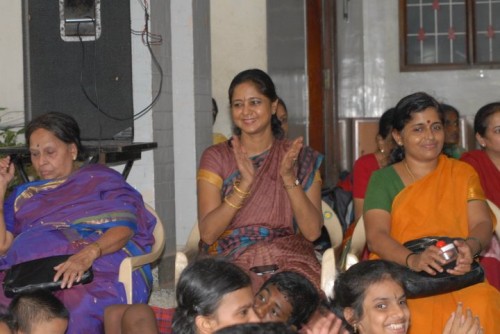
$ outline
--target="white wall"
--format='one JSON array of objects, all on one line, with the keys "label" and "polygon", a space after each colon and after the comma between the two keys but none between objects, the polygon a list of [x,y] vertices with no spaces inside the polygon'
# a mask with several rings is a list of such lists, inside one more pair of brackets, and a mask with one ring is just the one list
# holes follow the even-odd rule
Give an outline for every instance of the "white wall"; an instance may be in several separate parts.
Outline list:
[{"label": "white wall", "polygon": [[267,71],[266,11],[266,0],[210,0],[212,75],[212,93],[217,102],[219,109],[218,117],[214,128],[214,132],[224,133],[227,137],[231,135],[231,123],[228,106],[229,104],[227,92],[231,81],[236,74],[243,70],[251,68],[258,68]]},{"label": "white wall", "polygon": [[[151,57],[147,47],[143,44],[140,36],[132,35],[132,67],[134,112],[137,113],[152,102],[152,92]],[[144,201],[154,207],[154,198],[155,193],[154,188],[154,168],[153,151],[147,151],[142,153],[142,159],[135,162],[127,180],[134,187],[142,194]],[[152,111],[149,113],[134,122],[134,142],[153,142]],[[130,0],[131,8],[131,28],[135,30],[142,30],[144,26],[144,12],[138,1]]]},{"label": "white wall", "polygon": [[[349,37],[341,47],[347,48],[351,45],[362,45],[362,61],[357,60],[359,54],[342,53],[341,61],[353,60],[351,64],[347,62],[342,64],[347,67],[339,70],[344,73],[348,73],[348,67],[355,76],[341,75],[339,107],[340,115],[350,117],[373,117],[380,116],[384,110],[396,104],[402,97],[417,91],[424,91],[432,95],[441,102],[445,102],[456,107],[464,115],[468,115],[470,119],[482,105],[500,99],[500,70],[471,70],[449,71],[399,72],[399,51],[398,0],[383,0],[373,1],[351,0],[350,9],[350,23],[339,19],[339,31],[350,31]],[[359,73],[362,78],[362,84],[357,80]],[[355,20],[361,16],[361,23]],[[350,29],[349,25],[355,25],[354,29]],[[362,33],[356,33],[359,28]]]}]

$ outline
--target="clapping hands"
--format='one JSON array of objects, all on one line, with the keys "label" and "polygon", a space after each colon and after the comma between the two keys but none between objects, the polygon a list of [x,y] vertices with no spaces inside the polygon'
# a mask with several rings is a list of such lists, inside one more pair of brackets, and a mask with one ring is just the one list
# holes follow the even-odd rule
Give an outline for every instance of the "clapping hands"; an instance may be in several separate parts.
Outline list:
[{"label": "clapping hands", "polygon": [[248,189],[253,182],[254,177],[255,173],[255,168],[253,165],[252,161],[248,155],[247,151],[245,149],[241,144],[240,140],[238,136],[233,136],[231,141],[234,155],[236,162],[239,171],[241,176],[240,183],[245,189]]},{"label": "clapping hands", "polygon": [[280,174],[283,179],[287,178],[291,178],[296,179],[295,170],[295,165],[298,158],[300,152],[303,146],[303,137],[298,137],[292,142],[288,150],[282,160],[280,166]]}]

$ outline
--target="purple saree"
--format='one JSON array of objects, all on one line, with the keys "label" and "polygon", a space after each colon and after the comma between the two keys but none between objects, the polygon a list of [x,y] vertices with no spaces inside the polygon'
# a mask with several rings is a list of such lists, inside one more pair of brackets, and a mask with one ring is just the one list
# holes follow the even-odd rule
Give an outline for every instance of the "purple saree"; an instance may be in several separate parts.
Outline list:
[{"label": "purple saree", "polygon": [[[118,272],[121,261],[127,256],[147,253],[154,240],[152,233],[156,220],[145,208],[140,194],[123,180],[121,175],[108,167],[96,164],[83,167],[64,179],[37,181],[22,185],[6,202],[4,210],[7,229],[13,233],[15,238],[10,250],[0,258],[0,270],[6,269],[14,264],[30,260],[54,255],[73,254],[96,240],[108,229],[118,226],[128,226],[134,231],[134,235],[124,248],[114,253],[102,256],[93,263],[94,278],[92,283],[77,286],[54,293],[70,311],[70,323],[67,333],[103,333],[102,321],[105,307],[112,304],[126,303],[125,293],[122,284],[118,282]],[[133,273],[134,295],[134,303],[147,302],[151,287],[152,278],[149,267],[145,267]],[[0,295],[0,303],[5,304],[10,303],[1,290]],[[3,272],[0,278],[3,281]]]},{"label": "purple saree", "polygon": [[[315,256],[313,244],[307,240],[298,232],[293,220],[293,214],[291,205],[279,174],[279,165],[291,142],[283,140],[276,140],[269,151],[252,158],[256,169],[256,176],[251,189],[251,193],[226,230],[213,245],[202,244],[202,250],[211,255],[218,255],[226,257],[244,269],[250,276],[252,280],[252,287],[256,291],[269,276],[265,275],[259,276],[249,270],[250,267],[277,264],[280,271],[294,271],[305,275],[319,290],[320,282],[320,266]],[[229,141],[208,148],[204,153],[201,159],[198,177],[215,185],[221,189],[221,199],[232,191],[233,181],[239,177],[239,173]],[[308,147],[304,147],[299,156],[297,167],[297,177],[306,192],[313,182],[319,179],[318,169],[322,161],[322,156]]]}]

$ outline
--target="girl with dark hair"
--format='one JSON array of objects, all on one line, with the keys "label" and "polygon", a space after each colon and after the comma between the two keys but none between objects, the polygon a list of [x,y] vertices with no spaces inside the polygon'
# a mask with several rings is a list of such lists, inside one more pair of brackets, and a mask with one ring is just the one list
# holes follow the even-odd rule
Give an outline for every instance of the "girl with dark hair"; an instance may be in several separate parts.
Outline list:
[{"label": "girl with dark hair", "polygon": [[464,148],[460,146],[460,116],[458,110],[454,107],[450,105],[442,103],[441,108],[444,114],[444,122],[445,138],[443,150],[444,154],[451,158],[459,159],[464,152],[466,152]]},{"label": "girl with dark hair", "polygon": [[[352,266],[345,272],[340,274],[337,278],[334,285],[334,298],[331,302],[331,308],[343,321],[348,333],[372,334],[395,333],[406,334],[410,328],[417,325],[411,318],[410,309],[408,308],[404,284],[404,278],[400,266],[388,261],[380,260],[371,260],[360,262]],[[472,316],[470,310],[466,311],[466,316],[462,316],[462,307],[459,303],[455,310],[445,323],[435,324],[438,328],[436,332],[446,334],[478,334],[483,333],[478,318]]]},{"label": "girl with dark hair", "polygon": [[353,168],[353,194],[354,216],[354,220],[356,223],[362,214],[364,200],[366,189],[371,175],[374,171],[389,165],[391,153],[395,145],[395,144],[391,134],[394,108],[390,108],[383,113],[379,120],[378,132],[376,138],[378,151],[376,152],[364,155],[355,161]]},{"label": "girl with dark hair", "polygon": [[313,283],[319,291],[320,265],[315,256],[312,242],[320,236],[323,223],[321,204],[321,178],[318,170],[323,158],[320,154],[305,146],[302,136],[292,141],[283,140],[283,131],[276,115],[278,99],[273,82],[265,72],[257,69],[242,71],[234,77],[229,89],[229,98],[235,134],[230,141],[210,147],[203,153],[197,178],[199,226],[202,244],[202,253],[223,256],[245,269],[251,278],[254,291],[258,289],[271,273],[290,270],[301,273]]},{"label": "girl with dark hair", "polygon": [[[362,261],[352,266],[346,271],[338,275],[334,285],[334,298],[331,302],[333,311],[343,319],[347,330],[351,333],[359,331],[361,333],[373,333],[382,332],[375,327],[381,324],[376,322],[371,315],[373,307],[365,305],[373,303],[382,305],[387,316],[382,324],[400,333],[406,333],[410,323],[410,312],[407,305],[401,272],[398,266],[390,262],[381,260],[373,260],[371,261]],[[374,299],[372,295],[375,290],[381,295]]]},{"label": "girl with dark hair", "polygon": [[[467,152],[462,155],[461,160],[466,162],[472,166],[479,175],[481,183],[487,198],[500,208],[500,101],[498,102],[490,103],[480,108],[475,116],[474,123],[474,128],[476,139],[481,147],[481,149]],[[480,261],[485,270],[488,281],[500,291],[500,242],[498,236],[494,234],[492,240],[490,247],[481,254]]]},{"label": "girl with dark hair", "polygon": [[213,258],[207,258],[195,262],[187,267],[181,274],[176,291],[176,297],[177,305],[173,319],[173,333],[191,334],[212,333],[221,328],[236,324],[259,321],[252,308],[253,296],[249,277],[238,267],[228,262]]},{"label": "girl with dark hair", "polygon": [[[14,167],[9,157],[0,159],[0,203],[4,208],[0,220],[0,270],[5,270],[16,264],[50,256],[72,254],[67,260],[55,267],[54,281],[61,280],[61,290],[54,293],[65,305],[71,313],[68,333],[101,333],[104,309],[107,305],[127,302],[122,284],[118,280],[118,270],[122,260],[131,255],[140,255],[149,252],[153,241],[152,232],[157,221],[145,208],[141,195],[125,181],[119,173],[103,165],[95,164],[79,167],[75,161],[83,157],[78,124],[70,115],[53,112],[39,116],[27,125],[26,140],[30,152],[32,164],[40,179],[18,186],[8,199],[4,199],[7,187],[14,175]],[[134,302],[146,302],[150,292],[152,277],[149,266],[145,266],[133,273]],[[91,266],[94,273],[93,281],[84,285],[75,285]],[[6,305],[11,301],[0,291],[0,303]],[[4,279],[4,273],[0,274],[0,280]]]},{"label": "girl with dark hair", "polygon": [[[444,236],[463,239],[454,241],[458,254],[455,267],[446,271],[453,275],[462,275],[470,271],[473,258],[489,245],[492,235],[493,223],[477,173],[467,164],[441,154],[444,141],[443,116],[439,103],[426,93],[415,93],[405,97],[398,103],[394,114],[392,134],[398,146],[396,154],[398,162],[373,173],[368,186],[364,206],[364,220],[368,247],[371,252],[371,258],[380,258],[396,262],[418,272],[422,271],[432,275],[444,271],[443,266],[447,263],[438,247],[431,246],[421,253],[413,253],[402,245],[407,241],[430,236]],[[500,318],[500,293],[485,281],[460,290],[428,297],[411,299],[408,303],[413,317],[410,333],[441,333],[442,326],[456,307],[457,301],[461,301],[480,317],[487,333],[500,333],[500,323],[494,319]]]}]

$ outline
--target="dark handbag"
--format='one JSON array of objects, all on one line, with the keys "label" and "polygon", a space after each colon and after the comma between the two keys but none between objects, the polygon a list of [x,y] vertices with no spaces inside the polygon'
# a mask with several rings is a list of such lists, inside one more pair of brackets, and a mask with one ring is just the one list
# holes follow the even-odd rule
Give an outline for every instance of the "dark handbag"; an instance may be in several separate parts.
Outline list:
[{"label": "dark handbag", "polygon": [[[58,255],[60,256],[55,256],[38,259],[16,264],[6,271],[3,287],[5,296],[11,298],[20,293],[28,293],[36,290],[43,289],[54,291],[60,289],[62,278],[55,282],[53,280],[56,272],[53,268],[61,263],[65,262],[71,255]],[[90,283],[93,278],[93,273],[91,268],[85,272],[79,282],[75,282],[72,284],[83,284]]]},{"label": "dark handbag", "polygon": [[[415,272],[404,266],[404,282],[406,290],[406,296],[409,298],[417,298],[431,296],[455,291],[484,281],[485,274],[481,266],[477,261],[473,261],[471,267],[471,271],[463,275],[453,275],[446,272],[446,269],[451,269],[455,267],[457,261],[453,261],[443,266],[444,271],[433,276],[425,272]],[[415,253],[421,253],[431,245],[435,245],[437,241],[442,240],[446,242],[446,244],[451,243],[458,238],[438,237],[425,237],[418,239],[409,241],[403,244],[408,249]]]}]

